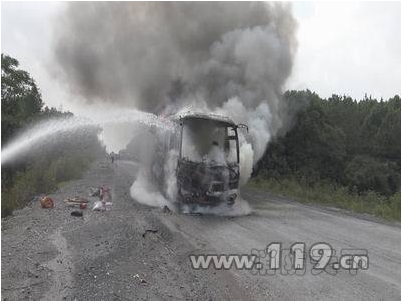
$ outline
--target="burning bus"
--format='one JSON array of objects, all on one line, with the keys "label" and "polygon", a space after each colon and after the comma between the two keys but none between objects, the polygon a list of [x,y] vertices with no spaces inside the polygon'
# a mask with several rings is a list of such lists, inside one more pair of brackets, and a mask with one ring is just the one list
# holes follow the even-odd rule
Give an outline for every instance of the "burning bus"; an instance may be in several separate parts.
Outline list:
[{"label": "burning bus", "polygon": [[[163,134],[159,141],[164,141],[162,150],[154,150],[160,159],[153,162],[157,165],[152,168],[153,179],[166,194],[166,188],[167,178],[172,177],[166,170],[166,162],[170,160],[175,162],[174,174],[176,181],[175,185],[176,198],[179,208],[187,207],[191,211],[200,206],[215,206],[224,203],[230,206],[235,203],[238,195],[240,173],[239,166],[240,162],[238,128],[248,128],[242,124],[235,124],[230,118],[211,114],[189,112],[168,118],[176,125],[172,135]],[[174,158],[167,158],[169,151],[176,150]]]}]

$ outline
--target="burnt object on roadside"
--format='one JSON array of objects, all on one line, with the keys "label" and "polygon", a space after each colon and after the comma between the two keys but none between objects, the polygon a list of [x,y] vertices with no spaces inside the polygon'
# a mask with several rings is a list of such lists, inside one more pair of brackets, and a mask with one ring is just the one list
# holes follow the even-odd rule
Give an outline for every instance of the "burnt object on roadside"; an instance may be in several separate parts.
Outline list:
[{"label": "burnt object on roadside", "polygon": [[146,229],[144,233],[142,235],[143,238],[145,238],[147,233],[156,233],[159,231],[152,229]]},{"label": "burnt object on roadside", "polygon": [[186,112],[169,118],[177,125],[171,136],[165,135],[161,140],[161,145],[156,148],[155,156],[151,172],[153,182],[165,196],[170,197],[166,190],[166,185],[172,177],[164,171],[164,164],[169,161],[168,157],[171,150],[177,150],[175,168],[178,207],[181,212],[184,208],[191,209],[195,206],[210,207],[218,206],[223,203],[231,206],[235,204],[239,194],[240,165],[238,129],[248,127],[242,124],[235,124],[230,118],[218,115],[192,112]]},{"label": "burnt object on roadside", "polygon": [[71,216],[76,217],[82,217],[83,216],[83,212],[79,211],[73,211],[72,213],[71,211]]}]

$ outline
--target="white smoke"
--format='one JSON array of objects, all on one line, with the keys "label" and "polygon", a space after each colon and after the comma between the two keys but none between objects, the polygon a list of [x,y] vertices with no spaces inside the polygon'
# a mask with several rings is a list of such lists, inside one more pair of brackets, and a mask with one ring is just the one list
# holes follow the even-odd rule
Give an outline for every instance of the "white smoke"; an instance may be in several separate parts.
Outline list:
[{"label": "white smoke", "polygon": [[253,155],[254,153],[251,144],[247,143],[248,142],[243,142],[240,147],[240,186],[242,186],[246,184],[250,177],[252,172],[253,160]]},{"label": "white smoke", "polygon": [[236,202],[234,205],[230,206],[224,203],[222,203],[216,206],[211,207],[205,206],[197,206],[194,208],[189,207],[191,206],[185,205],[183,207],[182,212],[187,214],[194,213],[206,214],[222,216],[230,217],[241,216],[251,214],[252,210],[248,202],[239,196],[236,200]]},{"label": "white smoke", "polygon": [[[175,113],[189,110],[211,112],[231,117],[236,123],[246,123],[249,127],[249,132],[240,133],[240,160],[241,184],[246,183],[251,174],[253,165],[261,158],[269,141],[283,125],[289,112],[281,100],[282,87],[290,74],[297,44],[295,38],[296,23],[291,13],[290,5],[286,3],[241,2],[81,2],[69,3],[67,11],[59,18],[55,27],[55,57],[60,67],[57,73],[71,86],[71,90],[92,103],[108,102],[117,105],[129,105],[141,110],[157,113]],[[130,191],[138,198],[141,188],[149,189],[140,176]],[[157,204],[163,204],[162,198],[154,195]]]},{"label": "white smoke", "polygon": [[140,169],[136,179],[130,189],[130,195],[136,200],[141,203],[149,206],[160,207],[168,206],[170,209],[174,208],[169,200],[164,197],[158,189],[154,187],[152,182],[150,181],[150,177],[146,173],[144,169]]}]

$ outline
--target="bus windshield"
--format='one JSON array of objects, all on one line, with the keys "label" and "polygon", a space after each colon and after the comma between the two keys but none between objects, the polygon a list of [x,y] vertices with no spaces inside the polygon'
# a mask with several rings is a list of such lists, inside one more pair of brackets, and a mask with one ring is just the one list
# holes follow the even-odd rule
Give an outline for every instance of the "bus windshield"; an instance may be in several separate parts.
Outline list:
[{"label": "bus windshield", "polygon": [[238,144],[235,127],[231,125],[217,121],[205,119],[193,118],[195,119],[186,119],[183,124],[182,141],[181,157],[194,162],[205,162],[213,164],[219,164],[238,163],[237,142]]}]

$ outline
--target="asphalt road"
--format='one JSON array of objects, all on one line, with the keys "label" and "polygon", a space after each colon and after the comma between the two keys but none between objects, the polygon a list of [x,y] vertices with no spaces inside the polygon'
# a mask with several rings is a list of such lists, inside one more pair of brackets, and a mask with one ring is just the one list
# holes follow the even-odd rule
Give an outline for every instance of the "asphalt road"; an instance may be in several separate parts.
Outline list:
[{"label": "asphalt road", "polygon": [[[333,209],[322,209],[288,201],[256,190],[244,189],[241,194],[250,204],[253,210],[250,215],[237,217],[222,217],[207,215],[198,216],[164,212],[160,209],[147,207],[132,200],[129,195],[129,189],[135,177],[137,168],[133,163],[117,161],[114,165],[104,162],[95,164],[80,180],[69,182],[58,191],[51,195],[56,201],[56,207],[51,210],[41,209],[36,198],[25,208],[2,220],[2,240],[1,284],[2,300],[36,300],[40,299],[59,300],[139,300],[148,299],[159,300],[208,299],[221,300],[315,300],[322,299],[375,300],[401,300],[401,240],[400,225],[392,225],[365,218],[361,218]],[[281,270],[265,276],[255,271],[231,269],[227,270],[193,270],[190,264],[189,254],[249,254],[253,248],[263,250],[270,242],[280,242],[283,248],[289,248],[294,242],[305,242],[307,251],[314,243],[323,242],[330,244],[339,257],[342,249],[367,250],[369,259],[369,268],[355,273],[345,270],[312,271],[312,264],[307,260],[306,271],[302,275],[291,274],[285,269],[286,259],[281,265]],[[83,217],[71,217],[72,209],[66,206],[62,199],[76,195],[87,196],[88,186],[98,186],[104,184],[112,187],[113,203],[112,211],[98,212],[86,209]]]}]

